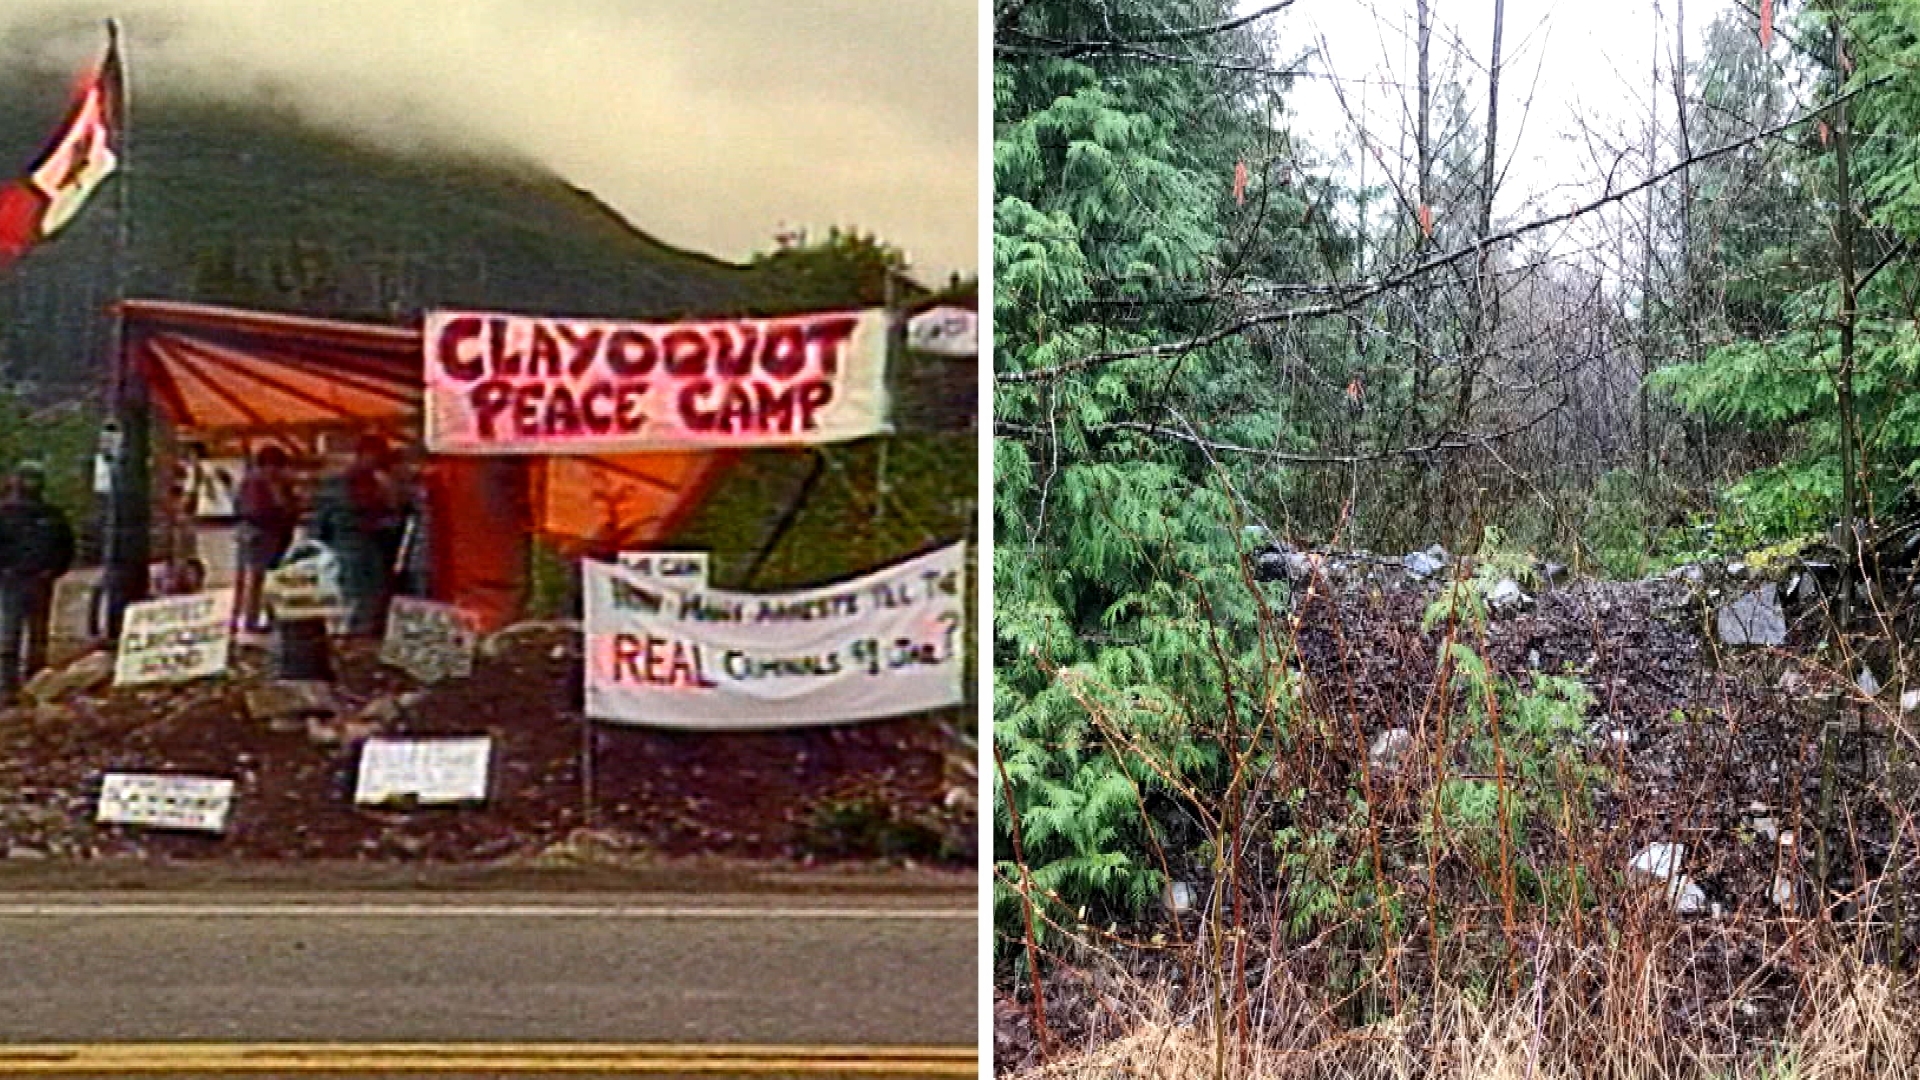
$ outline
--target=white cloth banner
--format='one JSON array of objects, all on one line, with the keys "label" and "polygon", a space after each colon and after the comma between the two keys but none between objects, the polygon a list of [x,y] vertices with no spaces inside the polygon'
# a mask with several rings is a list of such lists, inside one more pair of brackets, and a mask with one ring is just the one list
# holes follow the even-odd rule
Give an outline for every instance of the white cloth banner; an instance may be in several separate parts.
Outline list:
[{"label": "white cloth banner", "polygon": [[756,594],[670,586],[603,562],[582,562],[586,597],[586,712],[596,719],[682,729],[739,730],[808,726],[893,716],[957,705],[964,700],[964,549],[958,544],[840,584],[792,593]]},{"label": "white cloth banner", "polygon": [[888,315],[882,310],[819,313],[776,318],[644,323],[445,311],[430,312],[424,325],[425,423],[428,447],[439,454],[534,454],[610,453],[669,449],[812,445],[866,437],[887,432],[886,374]]},{"label": "white cloth banner", "polygon": [[117,651],[114,686],[184,681],[225,672],[228,666],[235,592],[231,588],[138,603],[127,606]]}]

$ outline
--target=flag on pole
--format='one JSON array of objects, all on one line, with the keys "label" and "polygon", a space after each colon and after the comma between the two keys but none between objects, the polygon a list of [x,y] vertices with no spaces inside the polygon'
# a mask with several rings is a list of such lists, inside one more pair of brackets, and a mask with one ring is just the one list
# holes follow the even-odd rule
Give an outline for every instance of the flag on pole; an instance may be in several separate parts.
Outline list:
[{"label": "flag on pole", "polygon": [[123,86],[117,42],[110,42],[105,58],[82,81],[63,124],[46,149],[25,174],[0,188],[0,269],[68,224],[93,192],[118,168],[123,121]]}]

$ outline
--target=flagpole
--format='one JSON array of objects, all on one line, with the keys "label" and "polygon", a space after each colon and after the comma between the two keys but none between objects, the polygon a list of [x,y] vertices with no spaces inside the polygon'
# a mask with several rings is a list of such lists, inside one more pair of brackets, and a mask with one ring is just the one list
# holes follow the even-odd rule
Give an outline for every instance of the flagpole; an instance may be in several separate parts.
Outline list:
[{"label": "flagpole", "polygon": [[111,404],[118,445],[111,463],[104,575],[107,592],[106,635],[111,641],[118,638],[126,606],[146,597],[150,539],[147,388],[145,377],[131,358],[124,309],[127,289],[131,228],[131,144],[129,83],[117,19],[107,19],[109,42],[118,82],[114,96],[115,127],[119,135],[115,246],[113,257],[114,302],[111,329]]}]

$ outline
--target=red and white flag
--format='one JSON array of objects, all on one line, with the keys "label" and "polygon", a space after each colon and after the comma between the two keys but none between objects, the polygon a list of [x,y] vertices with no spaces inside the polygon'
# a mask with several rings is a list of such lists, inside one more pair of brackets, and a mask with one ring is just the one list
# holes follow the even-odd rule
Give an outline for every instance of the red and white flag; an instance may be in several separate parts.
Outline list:
[{"label": "red and white flag", "polygon": [[100,65],[82,80],[65,120],[48,147],[25,174],[0,188],[0,268],[6,265],[71,221],[91,194],[115,171],[119,163],[118,148],[122,134],[123,82],[117,45],[112,43]]}]

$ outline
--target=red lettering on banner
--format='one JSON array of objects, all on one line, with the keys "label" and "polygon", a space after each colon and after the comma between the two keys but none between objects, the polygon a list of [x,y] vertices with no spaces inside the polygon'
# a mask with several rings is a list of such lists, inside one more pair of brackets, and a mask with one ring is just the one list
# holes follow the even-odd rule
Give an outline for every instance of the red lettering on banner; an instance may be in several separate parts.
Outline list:
[{"label": "red lettering on banner", "polygon": [[840,355],[855,332],[859,321],[857,317],[846,316],[817,321],[808,325],[807,334],[809,341],[818,346],[819,368],[822,373],[828,375],[838,374]]},{"label": "red lettering on banner", "polygon": [[649,374],[657,361],[658,351],[652,339],[639,331],[623,329],[612,332],[609,336],[606,348],[608,365],[614,374],[622,376],[636,376]]},{"label": "red lettering on banner", "polygon": [[495,438],[495,422],[512,401],[512,386],[503,380],[493,379],[478,385],[470,392],[470,400],[480,435],[483,439]]},{"label": "red lettering on banner", "polygon": [[734,326],[715,327],[712,333],[715,373],[722,376],[742,376],[750,373],[754,363],[755,353],[761,343],[758,324],[744,323]]},{"label": "red lettering on banner", "polygon": [[791,377],[799,373],[806,363],[805,331],[801,326],[787,325],[774,328],[768,332],[760,361],[761,368],[769,374],[778,377]]},{"label": "red lettering on banner", "polygon": [[702,433],[733,434],[792,434],[818,430],[818,412],[833,400],[833,384],[827,379],[811,379],[779,389],[763,382],[716,384],[703,378],[684,385],[677,402],[682,421],[689,430]]},{"label": "red lettering on banner", "polygon": [[489,320],[490,369],[494,375],[518,375],[522,373],[523,354],[509,350],[507,338],[510,322],[502,317]]},{"label": "red lettering on banner", "polygon": [[706,374],[708,355],[707,339],[696,330],[672,330],[663,337],[662,345],[665,356],[663,367],[668,374],[677,377],[698,376]]},{"label": "red lettering on banner", "polygon": [[621,633],[614,636],[612,681],[698,689],[714,689],[718,684],[704,674],[699,645],[649,636]]},{"label": "red lettering on banner", "polygon": [[649,384],[645,382],[623,384],[620,390],[617,426],[622,435],[631,435],[639,432],[645,427],[645,400]]},{"label": "red lettering on banner", "polygon": [[465,417],[451,422],[449,443],[488,453],[488,443],[519,450],[588,439],[614,441],[655,434],[668,445],[681,435],[707,441],[804,437],[823,430],[825,419],[848,392],[840,388],[857,336],[875,315],[869,312],[656,324],[479,314],[443,315],[434,321],[434,338],[427,344],[429,393],[437,410],[453,404]]},{"label": "red lettering on banner", "polygon": [[559,377],[562,373],[562,362],[558,343],[548,323],[534,323],[531,354],[527,371],[528,375]]},{"label": "red lettering on banner", "polygon": [[482,320],[471,315],[450,320],[442,331],[438,347],[438,355],[442,368],[450,377],[462,381],[471,381],[482,377],[485,371],[484,358],[465,351],[463,347],[480,339],[483,328]]},{"label": "red lettering on banner", "polygon": [[605,331],[600,329],[586,329],[576,330],[563,323],[556,326],[556,332],[571,352],[571,359],[568,366],[568,374],[576,378],[585,375],[592,367]]},{"label": "red lettering on banner", "polygon": [[[602,382],[591,385],[582,395],[580,405],[584,423],[594,435],[607,435],[613,426],[616,391],[612,384]],[[604,409],[597,407],[603,405]]]}]

